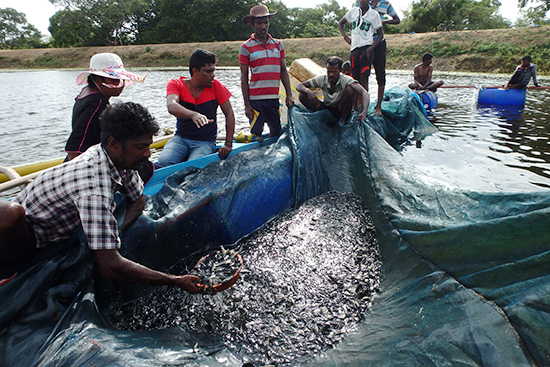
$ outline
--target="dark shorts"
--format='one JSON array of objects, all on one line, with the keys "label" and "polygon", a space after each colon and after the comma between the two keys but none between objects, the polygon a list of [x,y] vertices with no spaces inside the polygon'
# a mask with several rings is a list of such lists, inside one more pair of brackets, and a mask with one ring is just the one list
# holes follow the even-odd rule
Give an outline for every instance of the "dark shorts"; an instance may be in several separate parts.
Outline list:
[{"label": "dark shorts", "polygon": [[369,59],[366,55],[366,51],[369,45],[357,48],[352,51],[350,56],[351,68],[351,72],[354,79],[359,80],[361,75],[370,76],[371,68],[374,56],[374,52],[371,52]]},{"label": "dark shorts", "polygon": [[333,117],[337,118],[341,118],[342,116],[342,112],[337,108],[339,107],[329,106],[325,105],[322,101],[319,110],[323,110],[325,109],[329,111]]},{"label": "dark shorts", "polygon": [[385,71],[386,65],[386,40],[383,40],[376,46],[373,52],[374,56],[372,64],[375,70],[377,80],[377,84],[380,86],[385,85],[386,81],[386,75]]},{"label": "dark shorts", "polygon": [[267,99],[265,100],[251,100],[250,103],[254,111],[254,118],[250,120],[250,130],[252,134],[261,135],[263,131],[264,123],[267,123],[270,130],[270,136],[278,136],[281,128],[279,109],[279,99]]}]

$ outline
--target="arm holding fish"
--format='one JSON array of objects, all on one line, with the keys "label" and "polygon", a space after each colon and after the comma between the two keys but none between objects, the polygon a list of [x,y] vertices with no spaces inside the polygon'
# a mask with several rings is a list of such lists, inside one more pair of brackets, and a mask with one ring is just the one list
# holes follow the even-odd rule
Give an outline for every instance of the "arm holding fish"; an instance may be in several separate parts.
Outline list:
[{"label": "arm holding fish", "polygon": [[192,275],[187,275],[179,276],[165,273],[150,269],[123,257],[115,248],[111,250],[97,250],[93,251],[102,276],[110,279],[129,282],[156,285],[172,285],[177,286],[191,293],[198,293],[202,290],[195,285],[199,277]]},{"label": "arm holding fish", "polygon": [[233,139],[235,128],[235,118],[231,103],[230,103],[229,99],[220,105],[220,106],[225,116],[225,120],[226,138],[225,144],[219,149],[219,157],[223,160],[227,158],[232,150]]},{"label": "arm holding fish", "polygon": [[203,126],[213,122],[213,119],[208,119],[205,115],[198,113],[200,112],[190,110],[184,107],[180,103],[180,96],[176,94],[170,94],[166,97],[167,99],[167,104],[168,112],[174,116],[181,119],[191,119],[195,125],[199,128]]}]

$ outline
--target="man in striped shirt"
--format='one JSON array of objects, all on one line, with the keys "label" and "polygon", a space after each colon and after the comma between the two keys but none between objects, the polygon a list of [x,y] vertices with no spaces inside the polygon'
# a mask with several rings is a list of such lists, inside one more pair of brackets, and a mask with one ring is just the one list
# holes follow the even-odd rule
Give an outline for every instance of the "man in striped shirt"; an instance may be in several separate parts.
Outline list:
[{"label": "man in striped shirt", "polygon": [[241,45],[239,53],[239,60],[241,72],[241,85],[245,108],[245,114],[250,120],[250,130],[252,134],[261,137],[263,131],[264,123],[268,124],[270,131],[270,137],[279,135],[281,127],[279,108],[279,86],[282,81],[286,94],[286,105],[292,106],[293,102],[288,71],[286,67],[284,46],[281,41],[273,38],[268,32],[270,18],[277,13],[270,13],[266,5],[256,5],[250,9],[250,14],[244,17],[244,22],[254,27],[254,32],[248,40]]},{"label": "man in striped shirt", "polygon": [[101,144],[94,145],[73,160],[45,171],[23,190],[12,202],[0,200],[0,278],[8,277],[15,273],[25,271],[44,248],[69,240],[76,230],[81,227],[90,249],[93,253],[102,276],[117,280],[139,283],[177,286],[196,294],[201,290],[195,284],[198,278],[190,275],[176,276],[153,270],[122,257],[118,251],[121,245],[117,221],[114,215],[115,208],[114,195],[118,191],[127,199],[126,214],[121,228],[122,232],[136,221],[144,209],[143,184],[136,171],[151,157],[149,147],[152,142],[152,136],[159,131],[158,124],[145,108],[135,103],[128,102],[115,104],[106,108],[100,117],[101,131]]}]

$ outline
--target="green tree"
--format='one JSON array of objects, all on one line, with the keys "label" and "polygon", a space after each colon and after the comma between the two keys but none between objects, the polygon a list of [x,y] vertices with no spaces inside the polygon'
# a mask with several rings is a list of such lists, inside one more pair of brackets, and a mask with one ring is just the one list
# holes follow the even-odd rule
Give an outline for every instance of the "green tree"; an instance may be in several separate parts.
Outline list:
[{"label": "green tree", "polygon": [[[52,4],[62,7],[63,10],[55,14],[50,20],[51,33],[55,43],[67,46],[84,46],[118,44],[124,44],[132,42],[136,36],[138,19],[142,18],[148,8],[147,0],[49,0]],[[71,36],[71,32],[77,32]],[[60,37],[58,41],[55,36]]]},{"label": "green tree", "polygon": [[[254,30],[243,22],[243,17],[248,14],[251,7],[258,3],[254,0],[152,0],[150,9],[146,16],[139,20],[137,42],[142,43],[162,43],[207,42],[237,40],[246,40]],[[286,38],[290,33],[291,22],[288,16],[290,10],[281,1],[271,0],[262,2],[273,12],[278,14],[270,19],[270,34],[278,38]]]},{"label": "green tree", "polygon": [[519,6],[522,10],[521,12],[522,16],[516,21],[516,27],[534,26],[550,24],[550,15],[548,14],[550,10],[550,0],[541,1],[525,0],[519,0]]},{"label": "green tree", "polygon": [[419,0],[412,3],[411,10],[404,13],[407,19],[404,23],[405,31],[418,33],[448,30],[487,29],[502,28],[506,28],[510,27],[510,23],[504,19],[498,13],[501,5],[499,1],[495,0]]},{"label": "green tree", "polygon": [[247,0],[152,0],[148,14],[140,20],[138,26],[138,43],[172,43],[222,41],[247,38],[250,34],[250,27],[242,22],[243,15],[247,15],[252,4]]},{"label": "green tree", "polygon": [[346,8],[341,8],[336,0],[330,0],[326,3],[320,4],[313,8],[293,8],[291,11],[293,22],[291,37],[299,38],[322,37],[331,37],[340,35],[338,28],[338,21],[346,14],[347,10]]},{"label": "green tree", "polygon": [[520,8],[524,8],[530,5],[534,5],[534,9],[535,8],[546,13],[546,12],[550,11],[550,0],[518,0]]},{"label": "green tree", "polygon": [[25,15],[12,8],[0,8],[0,48],[3,49],[26,48],[33,48],[44,47],[46,46],[42,39],[42,34],[33,25],[28,23]]}]

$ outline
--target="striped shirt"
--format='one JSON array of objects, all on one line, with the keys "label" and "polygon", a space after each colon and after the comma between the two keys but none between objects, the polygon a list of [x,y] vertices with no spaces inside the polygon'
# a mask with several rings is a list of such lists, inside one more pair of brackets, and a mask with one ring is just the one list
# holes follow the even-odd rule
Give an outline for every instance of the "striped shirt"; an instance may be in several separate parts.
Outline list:
[{"label": "striped shirt", "polygon": [[141,196],[143,189],[143,184],[136,171],[132,170],[118,171],[107,154],[99,144],[89,148],[85,153],[70,161],[46,171],[39,176],[21,192],[17,196],[14,201],[19,203],[26,209],[27,221],[35,233],[38,247],[44,247],[50,242],[58,242],[69,238],[81,223],[88,242],[88,246],[93,250],[108,249],[118,249],[120,245],[117,223],[113,213],[115,209],[114,193],[119,191],[131,201],[135,201]]},{"label": "striped shirt", "polygon": [[[380,0],[377,6],[372,8],[378,12],[382,20],[386,14],[392,17],[392,18],[396,18],[398,16],[397,13],[389,1],[385,0]],[[374,34],[374,39],[376,39],[378,34]]]},{"label": "striped shirt", "polygon": [[251,74],[249,88],[249,100],[279,99],[279,92],[281,69],[281,60],[285,58],[285,51],[282,42],[273,38],[268,33],[268,40],[264,46],[261,41],[256,39],[253,33],[250,38],[241,45],[239,52],[239,63],[250,67]]}]

